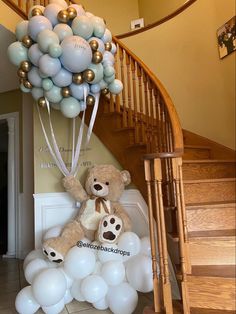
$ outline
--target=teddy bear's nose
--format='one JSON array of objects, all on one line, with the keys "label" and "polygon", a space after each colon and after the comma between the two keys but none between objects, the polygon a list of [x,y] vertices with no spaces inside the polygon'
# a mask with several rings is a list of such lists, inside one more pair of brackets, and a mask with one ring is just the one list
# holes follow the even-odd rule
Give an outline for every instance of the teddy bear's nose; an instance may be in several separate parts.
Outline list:
[{"label": "teddy bear's nose", "polygon": [[97,191],[102,190],[102,186],[99,184],[95,184],[94,187]]}]

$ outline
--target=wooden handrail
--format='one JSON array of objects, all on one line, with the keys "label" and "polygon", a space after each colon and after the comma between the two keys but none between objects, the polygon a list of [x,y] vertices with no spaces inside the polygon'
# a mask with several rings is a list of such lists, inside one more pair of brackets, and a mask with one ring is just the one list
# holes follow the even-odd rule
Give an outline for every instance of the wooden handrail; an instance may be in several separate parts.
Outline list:
[{"label": "wooden handrail", "polygon": [[157,21],[149,24],[144,27],[131,31],[118,35],[115,36],[119,39],[121,39],[133,36],[141,33],[151,29],[160,25],[172,19],[184,11],[195,2],[198,0],[190,0],[186,2],[183,5],[173,12]]}]

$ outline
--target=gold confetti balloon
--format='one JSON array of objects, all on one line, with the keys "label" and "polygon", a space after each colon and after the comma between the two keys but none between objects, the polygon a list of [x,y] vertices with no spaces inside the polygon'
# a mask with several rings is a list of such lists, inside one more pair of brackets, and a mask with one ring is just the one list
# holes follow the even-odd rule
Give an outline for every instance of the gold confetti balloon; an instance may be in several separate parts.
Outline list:
[{"label": "gold confetti balloon", "polygon": [[77,12],[75,8],[71,7],[70,6],[67,10],[68,14],[70,20],[74,19],[77,15]]},{"label": "gold confetti balloon", "polygon": [[74,75],[73,73],[72,79],[73,83],[77,84],[78,85],[82,84],[83,82],[83,75],[80,73],[75,73]]},{"label": "gold confetti balloon", "polygon": [[64,87],[61,89],[61,93],[64,98],[66,98],[70,97],[71,94],[70,91],[69,87]]},{"label": "gold confetti balloon", "polygon": [[41,9],[39,8],[34,8],[31,12],[32,18],[34,16],[38,16],[43,15],[43,13]]},{"label": "gold confetti balloon", "polygon": [[22,61],[20,65],[20,69],[25,72],[29,72],[31,68],[31,63],[27,61]]},{"label": "gold confetti balloon", "polygon": [[86,103],[87,105],[91,105],[91,106],[95,104],[95,100],[94,96],[90,95],[88,95],[86,99]]},{"label": "gold confetti balloon", "polygon": [[30,48],[33,43],[33,40],[27,35],[25,35],[22,39],[22,43],[26,48]]},{"label": "gold confetti balloon", "polygon": [[96,64],[97,64],[101,62],[102,62],[103,58],[103,56],[101,52],[100,51],[96,51],[93,53],[92,62]]},{"label": "gold confetti balloon", "polygon": [[98,42],[96,40],[92,40],[89,42],[90,48],[91,46],[92,51],[97,51],[97,50],[99,46]]},{"label": "gold confetti balloon", "polygon": [[62,10],[60,11],[59,12],[57,17],[58,19],[61,23],[67,23],[69,20],[69,14],[67,10]]},{"label": "gold confetti balloon", "polygon": [[44,108],[46,107],[46,99],[44,97],[40,97],[38,100],[38,103],[39,107]]}]

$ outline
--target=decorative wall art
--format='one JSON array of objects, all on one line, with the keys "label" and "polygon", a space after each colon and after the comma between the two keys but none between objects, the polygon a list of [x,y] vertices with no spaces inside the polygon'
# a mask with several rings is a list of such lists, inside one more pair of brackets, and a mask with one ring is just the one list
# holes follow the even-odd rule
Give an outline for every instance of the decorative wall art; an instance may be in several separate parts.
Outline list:
[{"label": "decorative wall art", "polygon": [[218,29],[217,31],[218,47],[219,51],[219,55],[221,59],[232,53],[232,52],[236,50],[236,44],[235,25],[235,16],[232,18]]}]

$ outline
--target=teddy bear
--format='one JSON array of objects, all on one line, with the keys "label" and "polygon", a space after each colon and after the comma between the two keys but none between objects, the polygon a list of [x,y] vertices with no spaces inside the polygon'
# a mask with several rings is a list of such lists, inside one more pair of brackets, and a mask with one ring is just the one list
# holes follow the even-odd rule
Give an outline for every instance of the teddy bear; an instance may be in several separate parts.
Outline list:
[{"label": "teddy bear", "polygon": [[120,171],[112,165],[97,165],[88,169],[88,173],[85,182],[85,190],[79,181],[73,176],[68,176],[63,179],[63,185],[68,193],[77,201],[81,204],[78,214],[74,220],[66,224],[61,232],[60,236],[48,239],[43,244],[43,251],[50,261],[58,263],[62,263],[69,249],[77,244],[77,242],[85,237],[92,241],[96,239],[102,242],[115,243],[123,232],[131,230],[131,222],[129,217],[120,203],[119,200],[124,189],[131,181],[129,172],[126,170]]}]

